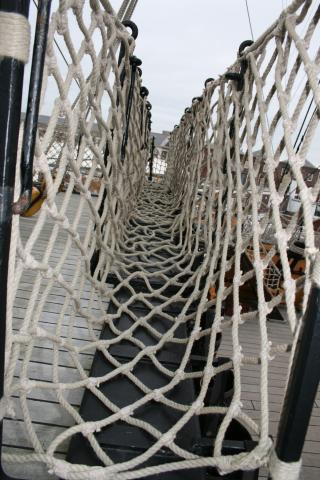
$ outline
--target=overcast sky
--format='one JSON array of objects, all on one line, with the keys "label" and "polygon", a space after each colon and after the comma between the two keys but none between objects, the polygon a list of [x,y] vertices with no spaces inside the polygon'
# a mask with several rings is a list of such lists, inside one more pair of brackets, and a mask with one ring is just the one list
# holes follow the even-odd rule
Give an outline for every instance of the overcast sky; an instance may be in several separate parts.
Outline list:
[{"label": "overcast sky", "polygon": [[[192,98],[201,94],[205,79],[223,74],[228,66],[235,61],[239,45],[243,40],[250,39],[251,35],[245,0],[140,0],[132,18],[139,28],[135,54],[142,59],[143,82],[150,92],[149,99],[153,105],[152,114],[152,131],[172,130],[174,124],[178,123],[185,108],[190,105]],[[281,12],[290,2],[286,0],[247,0],[251,17],[254,39],[259,36],[277,19]],[[56,94],[49,85],[49,94],[46,98],[42,113],[49,114]],[[318,145],[308,156],[312,162],[318,164],[320,141],[319,137]],[[110,0],[116,12],[123,0]],[[31,1],[31,20],[35,21],[35,7]],[[85,9],[89,15],[89,0],[85,0]],[[53,0],[52,11],[56,10],[58,0]],[[313,11],[319,2],[314,1]],[[61,59],[61,69],[65,67]],[[26,72],[26,78],[28,73],[29,65]],[[58,35],[57,40],[61,43]],[[83,39],[79,37],[79,42]]]},{"label": "overcast sky", "polygon": [[[150,100],[153,106],[153,127],[154,131],[171,130],[179,120],[185,107],[189,105],[193,97],[201,94],[205,78],[216,77],[224,72],[227,66],[234,62],[239,44],[244,40],[252,38],[247,15],[245,0],[139,0],[132,19],[139,27],[139,35],[136,44],[136,54],[143,62],[143,81],[150,92]],[[288,0],[248,0],[254,36],[258,37],[279,15]],[[116,12],[123,0],[110,0]],[[31,21],[35,21],[35,7],[31,1]],[[58,0],[52,0],[52,11],[56,10]],[[62,44],[58,35],[57,40]],[[89,7],[89,0],[85,0]],[[63,69],[63,60],[60,65]]]},{"label": "overcast sky", "polygon": [[[178,122],[185,107],[189,105],[193,97],[201,94],[205,78],[216,77],[224,72],[228,66],[234,62],[239,44],[244,40],[252,38],[247,15],[245,0],[139,0],[133,19],[139,27],[139,36],[137,40],[136,54],[143,60],[143,81],[150,91],[150,99],[153,106],[153,129],[157,131],[164,129],[171,130],[174,124]],[[286,1],[280,0],[248,0],[254,36],[256,39],[279,15]],[[119,1],[113,1],[114,6],[120,5]]]},{"label": "overcast sky", "polygon": [[[193,97],[201,95],[205,79],[223,74],[228,66],[235,61],[238,48],[242,40],[251,39],[251,34],[245,0],[139,0],[133,19],[139,27],[139,35],[137,40],[136,53],[143,61],[143,80],[150,92],[150,100],[152,104],[153,123],[152,127],[154,131],[171,130],[181,117],[185,107],[189,106]],[[278,17],[283,9],[292,2],[286,0],[248,0],[254,39],[258,38]],[[317,165],[319,164],[320,136],[319,126],[308,155],[308,160]],[[310,13],[316,10],[318,2],[314,0]],[[112,1],[115,7],[119,6],[121,1]]]},{"label": "overcast sky", "polygon": [[[242,40],[251,39],[251,34],[245,0],[139,0],[132,19],[139,28],[139,35],[136,42],[136,54],[143,62],[143,80],[150,92],[150,100],[153,106],[152,127],[154,131],[171,130],[181,117],[185,108],[189,106],[193,97],[201,95],[205,79],[223,74],[228,66],[235,61],[238,48]],[[278,17],[283,9],[292,2],[286,0],[248,0],[254,39],[258,38]],[[307,158],[315,164],[319,164],[320,134],[319,128]],[[122,0],[113,0],[112,4],[117,10]],[[311,12],[317,8],[318,2],[314,1]]]}]

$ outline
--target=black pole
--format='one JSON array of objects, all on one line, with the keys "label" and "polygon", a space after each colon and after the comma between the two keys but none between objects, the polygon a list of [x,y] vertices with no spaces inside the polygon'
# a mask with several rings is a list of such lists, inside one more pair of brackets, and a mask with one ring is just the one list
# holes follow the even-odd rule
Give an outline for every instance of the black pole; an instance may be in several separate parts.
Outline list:
[{"label": "black pole", "polygon": [[[142,140],[142,144],[141,149],[143,149],[146,147],[145,140],[144,129],[146,121],[146,120],[144,117],[144,106],[145,108],[144,102],[141,102],[140,113],[140,132]],[[149,92],[147,88],[143,86],[140,89],[140,95],[142,98],[143,99],[148,96]]]},{"label": "black pole", "polygon": [[[135,41],[137,38],[139,33],[138,28],[136,24],[130,20],[125,20],[121,23],[127,28],[131,28],[131,35]],[[125,43],[121,42],[119,55],[118,60],[118,67],[120,67],[126,52]],[[120,80],[121,88],[123,88],[125,77],[125,68],[123,64],[123,67],[120,73]],[[117,96],[116,106],[117,105],[118,107],[119,103],[119,96]]]},{"label": "black pole", "polygon": [[[8,268],[12,221],[12,211],[18,142],[21,108],[24,68],[23,62],[9,57],[2,57],[0,64],[0,280],[0,394],[1,399],[4,393],[5,342],[6,337],[7,293]],[[0,12],[16,13],[28,17],[29,9],[29,0],[0,0]],[[9,478],[3,471],[0,464],[0,475],[4,480]],[[1,436],[0,449],[2,442],[2,421],[1,425]]]},{"label": "black pole", "polygon": [[149,138],[151,130],[151,121],[152,113],[151,115],[152,106],[150,102],[148,100],[146,103],[146,108],[147,110],[145,124],[144,141],[145,145],[148,145]]},{"label": "black pole", "polygon": [[137,68],[139,66],[142,64],[141,60],[134,56],[130,57],[131,69],[131,75],[130,84],[127,103],[126,112],[126,123],[121,148],[121,160],[124,161],[129,132],[129,127],[131,111],[134,92],[135,81]]},{"label": "black pole", "polygon": [[295,352],[288,385],[282,410],[278,429],[278,433],[276,445],[276,452],[279,459],[284,462],[296,462],[300,460],[309,423],[320,379],[320,288],[313,284],[309,298],[306,312],[303,319],[298,341]]},{"label": "black pole", "polygon": [[21,193],[20,197],[13,207],[14,214],[23,214],[28,208],[31,201],[33,178],[33,162],[36,138],[41,91],[46,48],[50,14],[51,4],[51,0],[39,0],[37,18],[30,78],[30,83],[26,116],[21,155]]},{"label": "black pole", "polygon": [[151,143],[151,151],[149,161],[149,175],[148,180],[151,181],[152,181],[153,177],[153,168],[154,150],[154,146],[155,138],[153,135]]}]

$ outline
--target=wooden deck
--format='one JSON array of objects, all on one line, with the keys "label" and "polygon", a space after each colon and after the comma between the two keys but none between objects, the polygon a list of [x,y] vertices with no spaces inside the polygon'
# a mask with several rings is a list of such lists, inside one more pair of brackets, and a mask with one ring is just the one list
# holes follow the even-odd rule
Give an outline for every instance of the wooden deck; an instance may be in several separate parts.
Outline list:
[{"label": "wooden deck", "polygon": [[[289,358],[288,354],[279,355],[271,362],[269,370],[269,392],[270,424],[270,434],[276,439],[278,425],[284,392],[284,387],[286,382],[287,368]],[[320,477],[320,389],[316,399],[304,447],[303,462],[303,468],[301,479],[306,480],[318,480]],[[260,392],[259,380],[260,372],[258,366],[249,366],[242,369],[242,397],[245,410],[251,418],[259,420],[260,416]],[[240,342],[246,355],[254,355],[258,353],[260,349],[259,342],[259,336],[257,330],[256,325],[249,323],[241,326],[240,331]],[[269,338],[274,344],[287,342],[289,337],[287,326],[280,323],[270,321],[268,327]],[[231,338],[225,337],[219,351],[220,355],[230,355],[232,351],[232,345]],[[261,469],[260,478],[268,478],[268,474],[265,469]]]},{"label": "wooden deck", "polygon": [[[35,429],[45,448],[65,427],[74,424],[72,417],[62,409],[52,393],[35,388],[29,396],[28,405]],[[317,480],[320,476],[320,394],[318,393],[313,412],[304,449],[302,479],[307,480]],[[272,435],[276,435],[284,388],[288,355],[281,355],[272,361],[270,368],[270,429]],[[26,433],[20,403],[16,397],[13,402],[17,414],[14,419],[8,418],[4,419],[4,452],[19,453],[32,450],[32,445]],[[242,396],[245,410],[255,419],[259,419],[260,412],[259,375],[259,367],[251,366],[243,369],[242,386]],[[51,345],[43,342],[34,348],[28,372],[29,378],[44,380],[52,378],[53,349]],[[49,331],[54,329],[65,301],[65,290],[57,285],[52,290],[46,301],[40,323]],[[14,328],[18,328],[21,324],[32,290],[32,280],[35,274],[29,271],[24,273],[16,299],[14,310]],[[48,473],[40,464],[34,464],[27,472],[24,466],[17,464],[13,465],[5,465],[6,472],[14,477],[33,480],[55,480],[58,478]],[[246,355],[255,354],[260,350],[257,326],[254,321],[241,326],[241,344]],[[73,381],[79,379],[79,375],[68,354],[61,349],[59,355],[59,376],[62,381]],[[73,344],[82,345],[90,340],[85,322],[82,318],[76,316],[72,330]],[[79,258],[77,250],[72,246],[62,268],[64,279],[71,281]],[[286,325],[269,321],[269,337],[275,343],[286,342],[288,338],[288,329]],[[65,249],[66,235],[61,229],[48,262],[53,268]],[[53,223],[48,222],[43,230],[40,238],[37,242],[37,250],[32,252],[36,258],[42,258],[47,240],[52,231]],[[24,241],[28,238],[37,218],[22,219],[21,222]],[[69,391],[68,399],[75,408],[79,407],[83,391]],[[61,324],[61,336],[69,337],[70,333],[68,328],[71,305],[67,305],[65,315],[66,321]],[[231,339],[225,334],[219,354],[230,355],[232,351]],[[81,356],[82,365],[88,372],[92,362],[94,351],[92,350]],[[83,237],[90,213],[86,211],[81,218],[81,223],[78,233]],[[70,218],[79,201],[79,195],[73,195],[70,205]],[[89,285],[85,285],[82,300],[85,305],[89,298]],[[59,450],[59,455],[64,458],[68,446],[65,442]],[[45,279],[41,285],[39,296],[45,289],[47,282]],[[268,473],[262,469],[260,478],[266,478]],[[63,193],[57,197],[59,204],[63,199]],[[95,332],[99,336],[99,327]]]}]

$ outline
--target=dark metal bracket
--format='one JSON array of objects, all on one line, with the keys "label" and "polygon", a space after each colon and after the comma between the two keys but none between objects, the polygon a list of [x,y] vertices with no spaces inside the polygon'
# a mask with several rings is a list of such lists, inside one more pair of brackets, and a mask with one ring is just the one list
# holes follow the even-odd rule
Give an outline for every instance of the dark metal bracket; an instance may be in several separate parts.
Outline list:
[{"label": "dark metal bracket", "polygon": [[149,166],[149,175],[148,180],[151,181],[152,181],[153,177],[153,166],[154,152],[155,142],[155,138],[153,135],[151,143],[151,151],[149,161],[148,160]]},{"label": "dark metal bracket", "polygon": [[150,94],[149,93],[148,89],[144,86],[143,85],[140,89],[140,94],[142,98],[146,97]]},{"label": "dark metal bracket", "polygon": [[[140,128],[141,138],[143,139],[142,143],[141,150],[145,149],[147,147],[146,140],[146,136],[144,130],[144,123],[147,123],[148,117],[144,118],[144,102],[141,102],[140,113]],[[142,99],[146,98],[149,94],[149,90],[144,86],[143,85],[140,89],[140,95]]]},{"label": "dark metal bracket", "polygon": [[[244,84],[244,76],[246,72],[248,65],[248,61],[244,58],[240,59],[240,72],[229,72],[225,74],[225,78],[228,80],[232,80],[236,82],[237,84],[237,91],[239,91],[243,90]],[[240,44],[238,52],[238,56],[241,57],[243,54],[245,49],[250,46],[254,43],[252,40],[245,40]]]},{"label": "dark metal bracket", "polygon": [[280,418],[276,446],[276,452],[279,459],[284,462],[296,462],[300,460],[307,431],[320,379],[320,288],[313,284],[308,301],[308,305],[303,319],[299,337],[296,347],[291,372]]},{"label": "dark metal bracket", "polygon": [[[257,480],[259,475],[259,469],[247,471],[237,471],[221,476],[217,470],[218,469],[206,467],[206,476],[207,480],[215,480],[223,477],[226,480]],[[234,455],[251,451],[257,446],[257,442],[250,440],[224,440],[222,446],[222,455]],[[208,457],[212,456],[213,443],[211,438],[202,438],[196,442],[194,446],[194,453],[198,455]]]},{"label": "dark metal bracket", "polygon": [[[16,165],[23,85],[24,63],[11,57],[2,57],[0,64],[0,276],[1,280],[0,285],[0,367],[0,398],[4,396],[5,350],[7,305],[7,291],[8,269],[12,221],[12,209],[16,169]],[[0,11],[19,14],[27,18],[29,13],[29,0],[0,0]],[[4,480],[15,480],[4,472],[2,464],[0,460],[0,478]],[[0,459],[1,459],[3,421],[0,421]]]},{"label": "dark metal bracket", "polygon": [[[130,20],[125,20],[121,23],[127,28],[131,28],[131,35],[135,41],[137,39],[139,31],[137,25],[133,22]],[[121,43],[120,50],[118,60],[118,66],[119,68],[125,55],[125,47],[122,41]],[[120,74],[120,80],[121,86],[123,86],[125,77],[125,71],[124,68]],[[117,106],[118,104],[118,99],[117,101]]]},{"label": "dark metal bracket", "polygon": [[201,96],[197,96],[199,97],[194,97],[192,100],[192,104],[197,101],[197,102],[201,102],[203,99],[203,97]]},{"label": "dark metal bracket", "polygon": [[130,117],[134,92],[135,81],[137,69],[142,63],[140,59],[135,56],[130,56],[131,72],[131,77],[129,90],[127,103],[126,114],[126,123],[121,148],[121,161],[124,161],[126,148],[128,140],[129,130]]},{"label": "dark metal bracket", "polygon": [[215,81],[214,80],[214,78],[210,78],[212,77],[206,79],[204,84],[205,88],[207,87],[208,83]]}]

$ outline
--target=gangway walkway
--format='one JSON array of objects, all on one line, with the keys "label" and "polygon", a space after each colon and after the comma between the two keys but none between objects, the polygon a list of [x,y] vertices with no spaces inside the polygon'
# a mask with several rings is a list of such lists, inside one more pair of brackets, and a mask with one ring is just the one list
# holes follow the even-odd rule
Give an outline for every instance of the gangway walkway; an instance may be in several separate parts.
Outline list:
[{"label": "gangway walkway", "polygon": [[[134,54],[139,31],[130,18],[138,0],[124,0],[117,15],[108,0],[84,2],[59,0],[50,14],[50,0],[39,0],[27,111],[19,134],[24,65],[28,62],[31,37],[28,18],[28,1],[0,0],[0,127],[0,418],[3,429],[0,475],[8,480],[16,473],[22,478],[56,478],[67,480],[126,480],[144,478],[173,480],[192,477],[252,480],[270,474],[273,480],[299,480],[304,446],[305,477],[318,474],[317,395],[320,373],[320,253],[316,241],[313,211],[319,197],[320,181],[311,187],[302,173],[319,125],[320,94],[319,1],[294,0],[255,42],[244,40],[237,49],[237,61],[216,79],[207,78],[200,96],[194,97],[170,135],[165,172],[159,182],[153,182],[150,91],[143,84],[143,63]],[[300,201],[300,208],[283,224],[282,216],[292,184]],[[296,245],[297,228],[304,232],[298,243],[303,270],[293,271],[289,250]],[[38,114],[49,99],[51,111],[45,130],[38,131]],[[57,132],[59,139],[54,163],[48,156]],[[273,239],[265,248],[264,237],[270,231]],[[58,60],[61,50],[67,52],[63,64]],[[306,441],[311,409],[315,409]],[[8,477],[1,470],[3,466],[11,470]],[[281,409],[278,425],[273,420]],[[283,160],[287,167],[278,172]]]}]

